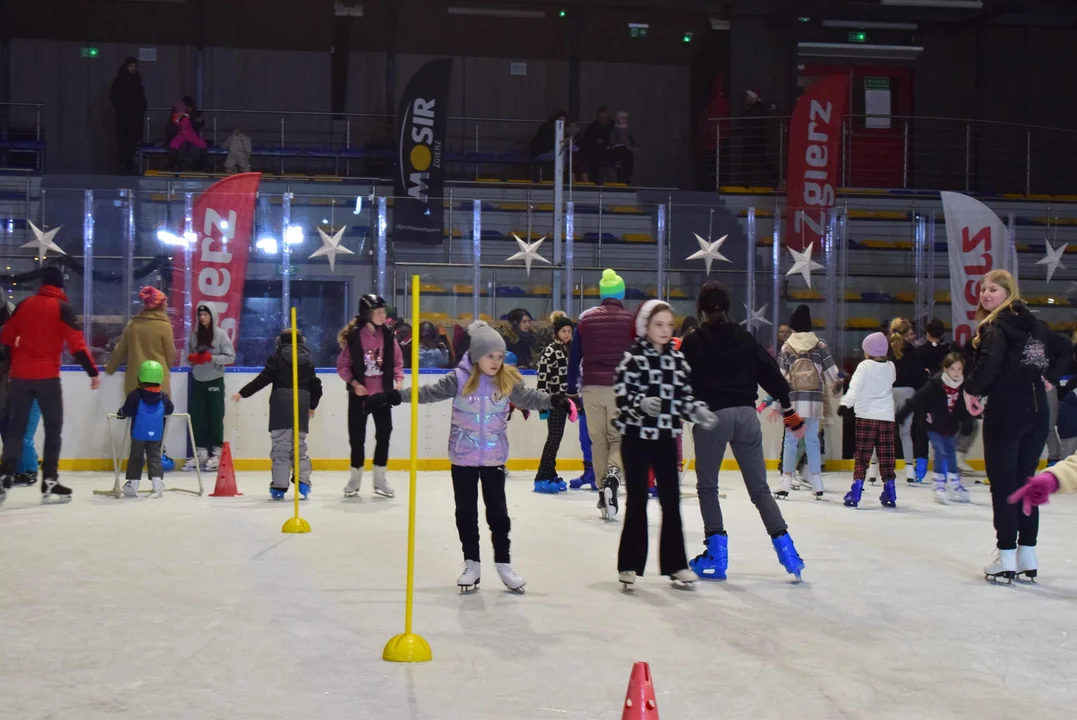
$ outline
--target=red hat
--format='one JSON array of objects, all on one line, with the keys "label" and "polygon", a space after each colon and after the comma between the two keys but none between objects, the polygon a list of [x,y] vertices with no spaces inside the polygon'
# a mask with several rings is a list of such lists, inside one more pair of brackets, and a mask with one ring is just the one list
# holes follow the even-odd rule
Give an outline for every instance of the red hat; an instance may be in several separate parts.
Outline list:
[{"label": "red hat", "polygon": [[145,286],[139,292],[139,296],[143,303],[146,309],[151,309],[156,308],[164,304],[166,300],[165,294],[160,290],[151,286]]}]

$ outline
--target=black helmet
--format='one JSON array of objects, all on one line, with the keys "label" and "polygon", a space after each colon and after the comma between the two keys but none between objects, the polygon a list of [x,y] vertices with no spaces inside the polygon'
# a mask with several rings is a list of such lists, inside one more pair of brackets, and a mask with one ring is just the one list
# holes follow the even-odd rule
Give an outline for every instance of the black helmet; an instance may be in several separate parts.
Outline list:
[{"label": "black helmet", "polygon": [[386,302],[382,297],[374,294],[366,294],[361,296],[359,303],[359,316],[362,318],[369,318],[375,309],[382,309],[387,307]]}]

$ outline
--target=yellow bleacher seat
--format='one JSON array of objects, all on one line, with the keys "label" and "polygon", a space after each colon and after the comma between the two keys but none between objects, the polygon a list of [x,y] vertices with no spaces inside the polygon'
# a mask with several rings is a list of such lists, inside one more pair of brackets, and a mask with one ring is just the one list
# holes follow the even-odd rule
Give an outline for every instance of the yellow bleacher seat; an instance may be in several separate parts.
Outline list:
[{"label": "yellow bleacher seat", "polygon": [[789,297],[793,299],[802,300],[820,300],[824,299],[822,294],[820,291],[812,289],[795,289],[789,291]]},{"label": "yellow bleacher seat", "polygon": [[505,211],[527,211],[528,207],[526,203],[514,202],[502,202],[496,208]]},{"label": "yellow bleacher seat", "polygon": [[894,296],[898,301],[911,303],[915,303],[915,293],[913,292],[904,291],[898,293]]},{"label": "yellow bleacher seat", "polygon": [[740,186],[723,186],[719,188],[719,193],[732,194],[745,194],[749,192],[748,188]]},{"label": "yellow bleacher seat", "polygon": [[552,294],[552,287],[549,285],[534,285],[531,289],[531,294],[535,295],[544,296],[548,296]]},{"label": "yellow bleacher seat", "polygon": [[879,320],[874,318],[848,318],[846,325],[848,329],[877,329],[880,324]]},{"label": "yellow bleacher seat", "polygon": [[936,290],[934,298],[935,302],[940,303],[949,303],[951,299],[951,296],[949,292],[944,290]]},{"label": "yellow bleacher seat", "polygon": [[883,210],[861,210],[853,209],[848,211],[850,219],[904,220],[908,219],[909,214],[901,211]]},{"label": "yellow bleacher seat", "polygon": [[445,288],[439,284],[433,283],[420,283],[420,293],[441,293],[446,292]]},{"label": "yellow bleacher seat", "polygon": [[643,209],[638,206],[624,205],[613,205],[604,209],[604,211],[613,214],[644,214]]},{"label": "yellow bleacher seat", "polygon": [[625,242],[634,243],[642,243],[646,244],[655,242],[653,237],[648,233],[625,233],[623,237]]},{"label": "yellow bleacher seat", "polygon": [[599,288],[596,286],[584,286],[584,297],[591,298],[595,297],[599,297]]},{"label": "yellow bleacher seat", "polygon": [[458,295],[471,295],[473,292],[473,285],[469,284],[458,284],[453,286],[453,292]]},{"label": "yellow bleacher seat", "polygon": [[847,301],[859,301],[861,297],[860,293],[856,291],[847,290],[844,294],[844,299]]},{"label": "yellow bleacher seat", "polygon": [[446,313],[438,311],[420,311],[420,320],[436,323],[450,320],[450,316]]},{"label": "yellow bleacher seat", "polygon": [[[471,322],[473,318],[473,313],[460,313],[457,318],[460,322]],[[479,319],[486,322],[490,322],[490,316],[485,313],[480,313]]]}]

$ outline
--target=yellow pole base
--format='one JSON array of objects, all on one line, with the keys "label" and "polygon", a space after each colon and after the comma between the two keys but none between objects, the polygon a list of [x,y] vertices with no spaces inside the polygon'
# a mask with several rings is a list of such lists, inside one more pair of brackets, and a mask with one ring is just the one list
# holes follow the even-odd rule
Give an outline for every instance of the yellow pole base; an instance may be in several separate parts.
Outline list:
[{"label": "yellow pole base", "polygon": [[432,653],[429,645],[425,639],[418,635],[403,633],[395,636],[388,641],[383,653],[383,659],[392,662],[427,662],[432,660]]},{"label": "yellow pole base", "polygon": [[302,518],[296,517],[287,519],[282,528],[282,533],[311,533],[311,528],[309,522]]}]

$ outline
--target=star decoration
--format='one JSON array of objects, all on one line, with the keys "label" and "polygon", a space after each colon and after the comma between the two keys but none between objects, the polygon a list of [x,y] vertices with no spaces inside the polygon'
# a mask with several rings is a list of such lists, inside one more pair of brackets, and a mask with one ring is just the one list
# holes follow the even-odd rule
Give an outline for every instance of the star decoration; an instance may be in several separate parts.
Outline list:
[{"label": "star decoration", "polygon": [[550,261],[539,254],[539,249],[546,238],[546,235],[533,243],[529,243],[523,240],[513,233],[513,236],[521,250],[505,260],[507,262],[518,260],[524,260],[527,274],[529,277],[531,268],[532,262],[537,260],[550,265]]},{"label": "star decoration", "polygon": [[49,250],[65,255],[67,254],[55,243],[53,239],[62,226],[58,226],[46,232],[44,232],[31,222],[28,222],[31,228],[35,239],[23,245],[22,248],[27,248],[34,247],[38,252],[42,263],[43,263]]},{"label": "star decoration", "polygon": [[1062,258],[1069,244],[1063,244],[1057,249],[1053,248],[1048,240],[1045,242],[1046,250],[1046,257],[1036,262],[1037,265],[1047,265],[1047,282],[1051,282],[1054,272],[1060,268],[1064,270],[1067,268],[1062,263]]},{"label": "star decoration", "polygon": [[794,260],[794,265],[786,274],[786,276],[798,273],[802,275],[809,289],[811,288],[811,279],[810,275],[813,270],[818,270],[823,269],[823,266],[812,259],[813,243],[810,243],[803,252],[798,252],[789,247],[789,250]]},{"label": "star decoration", "polygon": [[[764,304],[760,309],[750,312],[750,320],[741,321],[740,325],[746,325],[750,323],[752,328],[759,328],[765,325],[772,325],[773,323],[767,319],[766,315],[768,304]],[[746,314],[748,314],[748,306],[745,305]]]},{"label": "star decoration", "polygon": [[317,257],[326,256],[329,262],[331,272],[335,272],[335,259],[337,254],[354,254],[354,252],[341,245],[342,236],[346,228],[343,227],[331,236],[326,233],[319,227],[318,229],[323,245],[308,258],[313,259]]},{"label": "star decoration", "polygon": [[709,277],[713,260],[719,260],[725,262],[731,262],[718,251],[728,237],[728,234],[722,237],[712,243],[705,240],[699,235],[694,233],[696,239],[701,249],[685,259],[690,260],[703,259],[705,263],[706,273]]}]

